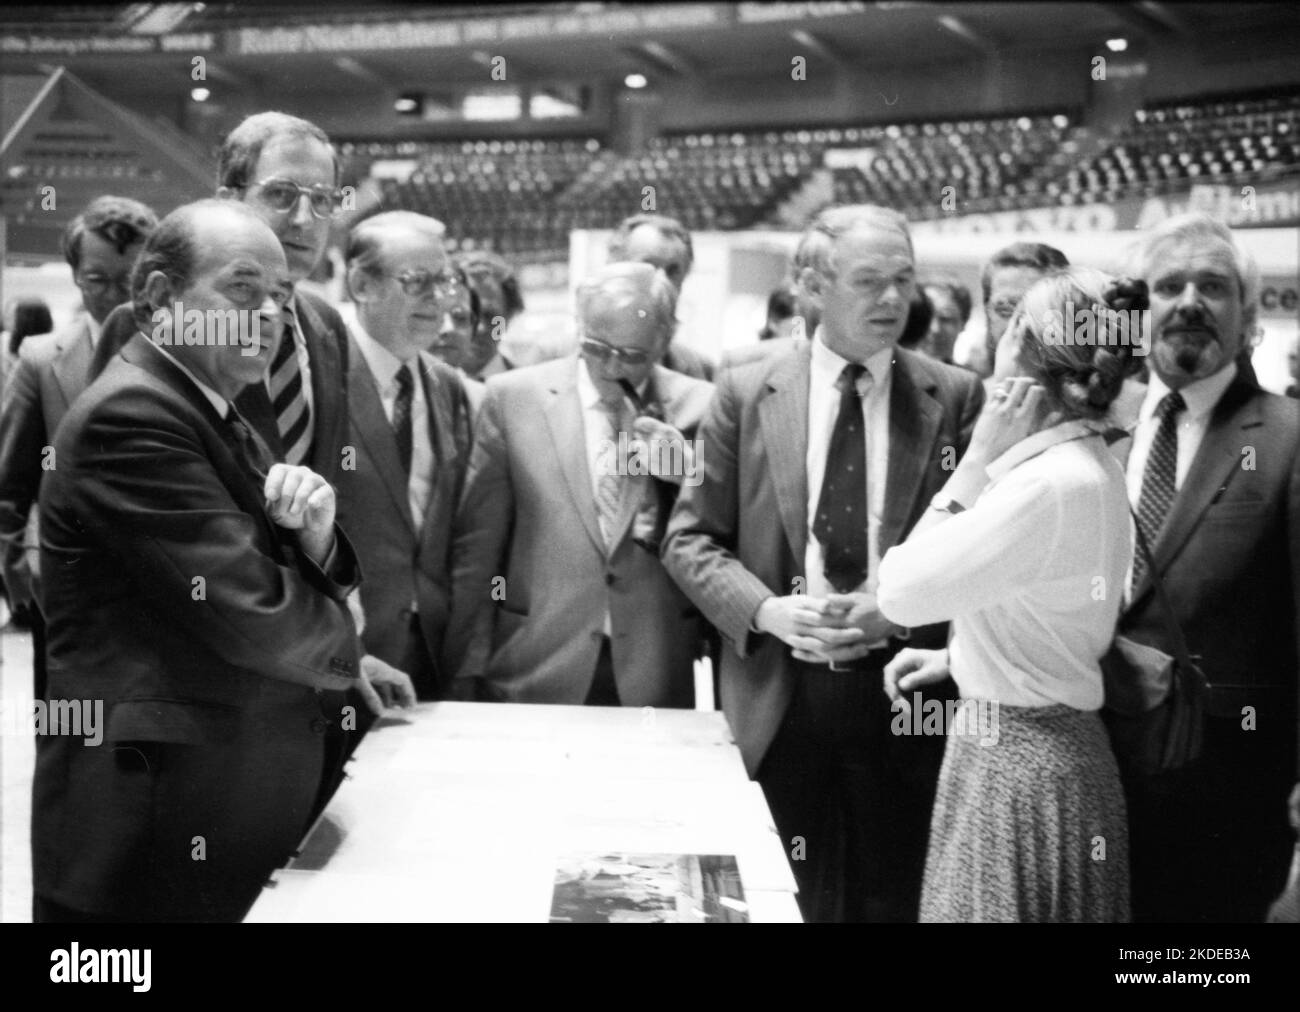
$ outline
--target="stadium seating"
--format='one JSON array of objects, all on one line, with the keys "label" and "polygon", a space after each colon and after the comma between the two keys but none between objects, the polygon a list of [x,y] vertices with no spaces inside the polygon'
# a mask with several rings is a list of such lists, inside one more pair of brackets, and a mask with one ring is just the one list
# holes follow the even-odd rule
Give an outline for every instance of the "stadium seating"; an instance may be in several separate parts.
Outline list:
[{"label": "stadium seating", "polygon": [[[746,229],[778,223],[780,206],[820,172],[830,172],[830,196],[820,202],[881,202],[920,220],[948,214],[1103,201],[1169,192],[1199,181],[1235,182],[1266,179],[1300,169],[1300,94],[1155,106],[1137,111],[1131,124],[1090,158],[1070,157],[1084,131],[1070,111],[1009,117],[757,131],[670,134],[654,139],[643,153],[624,157],[594,138],[437,142],[399,141],[344,144],[342,149],[355,177],[379,159],[407,159],[418,165],[406,180],[378,179],[384,207],[407,207],[443,219],[453,248],[487,247],[525,261],[565,258],[570,229],[610,228],[627,215],[649,209],[672,215],[694,230]],[[956,207],[943,199],[950,185]]]}]

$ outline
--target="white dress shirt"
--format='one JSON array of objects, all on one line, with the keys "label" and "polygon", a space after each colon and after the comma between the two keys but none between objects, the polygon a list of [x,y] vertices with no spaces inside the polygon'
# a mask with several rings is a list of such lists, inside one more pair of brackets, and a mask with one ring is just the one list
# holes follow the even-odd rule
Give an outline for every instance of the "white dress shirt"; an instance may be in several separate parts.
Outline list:
[{"label": "white dress shirt", "polygon": [[992,700],[1010,706],[1033,707],[1064,704],[1083,711],[1099,710],[1104,696],[1099,660],[1112,640],[1132,554],[1132,536],[1122,470],[1093,424],[1071,420],[1041,431],[1014,445],[986,469],[991,481],[971,507],[891,549],[880,564],[879,606],[888,619],[907,627],[951,620],[950,669],[963,697]]},{"label": "white dress shirt", "polygon": [[92,349],[96,346],[103,327],[90,313],[84,313],[87,326],[87,331]]},{"label": "white dress shirt", "polygon": [[[1191,382],[1180,389],[1187,408],[1177,416],[1177,454],[1175,489],[1180,490],[1207,430],[1212,411],[1236,376],[1237,368],[1235,361],[1230,361],[1227,366],[1211,376]],[[1152,369],[1146,395],[1140,408],[1126,469],[1129,499],[1134,509],[1138,506],[1145,469],[1151,446],[1159,427],[1156,410],[1170,389]]]},{"label": "white dress shirt", "polygon": [[[414,380],[411,407],[412,443],[411,467],[408,482],[408,502],[415,530],[419,532],[431,494],[435,461],[430,437],[429,410],[421,375],[423,365],[418,355],[407,364]],[[367,333],[359,321],[351,325],[354,337],[373,378],[388,422],[392,425],[398,392],[397,375],[404,363]]]},{"label": "white dress shirt", "polygon": [[[825,345],[820,326],[811,344],[811,353],[806,473],[809,498],[807,506],[808,527],[805,557],[806,593],[817,598],[833,592],[824,575],[824,555],[822,546],[813,533],[831,438],[839,411],[841,396],[837,383],[848,361]],[[865,583],[855,590],[874,593],[878,582],[880,524],[885,501],[889,446],[889,407],[894,349],[885,348],[872,355],[865,363],[867,370],[858,380],[858,389],[861,394],[866,448],[865,468],[868,497],[868,575]]]}]

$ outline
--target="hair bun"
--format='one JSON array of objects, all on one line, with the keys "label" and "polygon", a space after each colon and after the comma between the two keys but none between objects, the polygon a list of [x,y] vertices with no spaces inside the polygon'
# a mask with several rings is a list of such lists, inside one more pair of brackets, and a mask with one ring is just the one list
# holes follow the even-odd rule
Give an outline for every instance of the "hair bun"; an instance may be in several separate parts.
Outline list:
[{"label": "hair bun", "polygon": [[1120,277],[1111,282],[1105,289],[1103,296],[1109,308],[1115,311],[1123,312],[1148,310],[1150,304],[1148,286],[1144,280],[1126,277]]}]

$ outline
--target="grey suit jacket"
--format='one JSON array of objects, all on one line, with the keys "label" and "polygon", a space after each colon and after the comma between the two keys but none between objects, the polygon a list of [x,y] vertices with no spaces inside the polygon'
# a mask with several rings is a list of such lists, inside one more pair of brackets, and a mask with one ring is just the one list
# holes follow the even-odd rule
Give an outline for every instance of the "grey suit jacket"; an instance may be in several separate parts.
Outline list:
[{"label": "grey suit jacket", "polygon": [[12,604],[31,602],[38,595],[30,559],[39,549],[36,503],[43,473],[58,462],[45,449],[53,445],[55,430],[73,402],[89,384],[92,353],[89,318],[82,313],[64,328],[46,335],[28,337],[20,347],[18,360],[6,385],[0,413],[0,565]]},{"label": "grey suit jacket", "polygon": [[[697,611],[668,576],[656,555],[636,542],[633,531],[638,496],[627,495],[613,548],[607,548],[598,522],[587,458],[582,410],[577,391],[576,355],[491,377],[476,425],[470,469],[455,525],[453,612],[446,639],[444,668],[457,678],[484,676],[498,695],[514,701],[581,704],[589,691],[600,648],[605,611],[611,618],[613,668],[620,697],[624,705],[691,706],[693,663],[702,629]],[[692,439],[707,406],[712,386],[657,366],[652,377],[666,420]],[[655,480],[642,475],[628,480],[649,483]]]},{"label": "grey suit jacket", "polygon": [[[790,650],[774,637],[750,633],[750,623],[764,598],[792,594],[803,576],[808,523],[806,466],[811,342],[790,342],[782,351],[720,370],[717,390],[700,433],[708,452],[703,484],[683,490],[670,521],[662,553],[667,570],[726,639],[720,674],[722,703],[751,776],[755,775],[788,707],[795,681]],[[879,540],[880,554],[902,541],[951,472],[945,468],[963,453],[983,401],[982,388],[974,374],[899,348],[894,359],[890,401],[890,441],[885,508]],[[914,646],[943,646],[944,626],[913,631]]]},{"label": "grey suit jacket", "polygon": [[409,506],[407,479],[400,462],[393,431],[384,412],[376,382],[354,338],[349,335],[348,444],[356,452],[353,461],[346,460],[339,474],[338,520],[355,547],[365,578],[360,591],[365,620],[363,639],[367,652],[395,666],[402,665],[411,603],[417,604],[421,628],[432,657],[437,660],[449,614],[451,585],[450,538],[455,507],[462,489],[470,448],[469,410],[459,374],[427,354],[421,355],[422,379],[430,411],[434,465],[431,494],[418,533]]}]

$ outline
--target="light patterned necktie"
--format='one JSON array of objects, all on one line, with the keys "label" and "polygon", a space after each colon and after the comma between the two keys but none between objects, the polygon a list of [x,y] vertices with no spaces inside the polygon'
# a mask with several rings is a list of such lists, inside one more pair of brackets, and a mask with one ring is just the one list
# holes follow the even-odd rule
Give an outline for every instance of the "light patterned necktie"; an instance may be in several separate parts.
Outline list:
[{"label": "light patterned necktie", "polygon": [[287,464],[298,465],[306,459],[311,441],[311,418],[303,387],[303,378],[298,359],[296,341],[291,317],[286,309],[282,317],[283,325],[281,336],[271,368],[269,380],[269,392]]},{"label": "light patterned necktie", "polygon": [[624,431],[625,413],[624,403],[621,398],[616,402],[602,400],[601,405],[605,415],[605,444],[597,456],[598,477],[596,503],[599,523],[608,547],[612,548],[617,524],[622,512],[622,497],[626,492],[627,484],[626,475],[620,474],[620,459],[619,455],[620,433]]},{"label": "light patterned necktie", "polygon": [[[1146,461],[1137,512],[1137,520],[1148,546],[1154,551],[1158,535],[1176,495],[1176,475],[1178,451],[1177,436],[1177,415],[1187,407],[1179,391],[1171,391],[1161,401],[1155,412],[1160,423]],[[1140,587],[1147,570],[1146,554],[1139,550],[1134,557],[1130,596]]]}]

